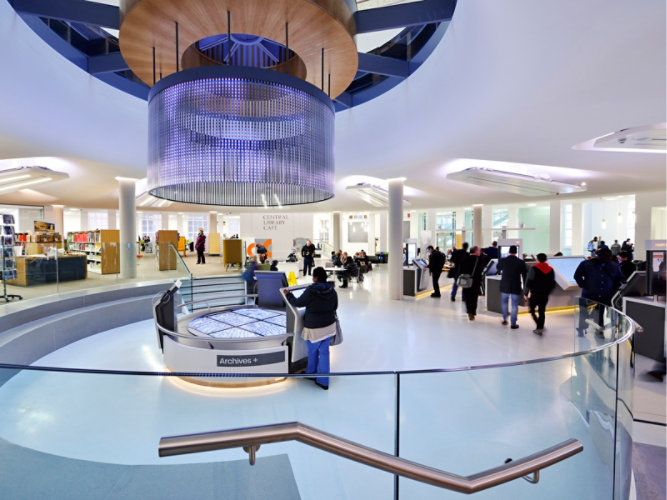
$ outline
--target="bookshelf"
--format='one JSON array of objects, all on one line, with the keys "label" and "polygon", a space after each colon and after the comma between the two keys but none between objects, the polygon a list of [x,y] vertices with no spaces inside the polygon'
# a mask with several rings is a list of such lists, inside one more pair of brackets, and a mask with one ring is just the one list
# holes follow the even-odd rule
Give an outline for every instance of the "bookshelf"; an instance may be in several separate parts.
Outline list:
[{"label": "bookshelf", "polygon": [[0,214],[1,229],[0,242],[0,248],[2,252],[0,263],[0,271],[3,284],[3,291],[2,298],[7,302],[15,298],[22,299],[21,295],[7,294],[7,281],[17,279],[16,261],[14,255],[15,235],[14,222],[14,216],[10,214]]},{"label": "bookshelf", "polygon": [[119,230],[96,230],[94,231],[70,232],[67,237],[69,251],[86,255],[88,270],[100,274],[118,274],[120,271],[120,258],[119,254],[120,238]]},{"label": "bookshelf", "polygon": [[173,245],[176,250],[179,238],[178,231],[172,230],[159,230],[156,234],[156,238],[158,253],[158,267],[160,271],[167,270],[175,270],[177,267],[177,257],[176,253],[170,250],[170,245]]}]

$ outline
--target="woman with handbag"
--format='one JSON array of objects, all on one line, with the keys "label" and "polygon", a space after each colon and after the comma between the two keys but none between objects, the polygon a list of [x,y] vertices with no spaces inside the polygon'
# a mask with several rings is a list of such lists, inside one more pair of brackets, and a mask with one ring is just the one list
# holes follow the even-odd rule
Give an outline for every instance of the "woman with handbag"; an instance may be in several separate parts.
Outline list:
[{"label": "woman with handbag", "polygon": [[[323,267],[318,267],[313,270],[313,284],[306,288],[298,299],[286,289],[284,292],[290,304],[296,307],[305,307],[304,326],[301,336],[306,341],[308,349],[308,360],[306,373],[330,373],[330,357],[329,348],[332,340],[337,330],[337,317],[336,312],[338,305],[338,299],[333,282],[327,282],[327,274]],[[324,390],[328,390],[329,384],[329,377],[317,377],[314,382]]]},{"label": "woman with handbag", "polygon": [[477,311],[478,298],[480,294],[482,279],[482,275],[485,262],[479,246],[473,246],[469,254],[460,266],[460,272],[457,281],[458,285],[462,290],[463,299],[466,305],[466,310],[470,321],[474,321]]}]

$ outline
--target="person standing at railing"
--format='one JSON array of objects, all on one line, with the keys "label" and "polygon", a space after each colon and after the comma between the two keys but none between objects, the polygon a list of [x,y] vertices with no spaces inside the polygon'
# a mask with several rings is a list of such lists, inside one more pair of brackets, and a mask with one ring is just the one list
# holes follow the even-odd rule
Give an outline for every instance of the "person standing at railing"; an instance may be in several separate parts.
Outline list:
[{"label": "person standing at railing", "polygon": [[[604,306],[611,306],[612,297],[626,280],[615,262],[613,262],[611,251],[606,247],[598,251],[596,257],[580,262],[574,274],[574,279],[582,290],[582,298],[597,303],[598,317],[596,327],[598,335],[602,335],[604,328],[603,320],[604,316]],[[581,307],[578,330],[581,337],[586,329],[587,307]]]},{"label": "person standing at railing", "polygon": [[[338,298],[333,282],[327,282],[327,274],[323,267],[316,267],[313,272],[313,284],[307,287],[298,299],[289,290],[284,290],[288,302],[295,307],[305,307],[304,326],[301,335],[308,345],[308,360],[306,373],[310,374],[317,373],[321,374],[330,373],[330,354],[329,349],[332,338],[336,333],[336,312],[338,305]],[[317,377],[314,382],[324,390],[328,390],[329,384],[329,377]]]},{"label": "person standing at railing", "polygon": [[197,253],[197,264],[205,264],[205,258],[204,254],[206,237],[204,234],[203,228],[199,228],[199,230],[196,241],[195,245],[195,249]]}]

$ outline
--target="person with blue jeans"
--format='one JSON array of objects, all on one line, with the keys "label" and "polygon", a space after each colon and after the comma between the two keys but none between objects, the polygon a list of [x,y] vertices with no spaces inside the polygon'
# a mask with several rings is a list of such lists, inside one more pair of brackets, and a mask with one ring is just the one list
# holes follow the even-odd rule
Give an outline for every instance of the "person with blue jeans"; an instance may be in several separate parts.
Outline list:
[{"label": "person with blue jeans", "polygon": [[[327,282],[327,274],[323,267],[318,267],[313,270],[313,284],[306,288],[300,297],[296,298],[291,292],[285,290],[286,297],[290,304],[296,307],[305,307],[304,326],[301,336],[306,341],[308,350],[308,360],[306,374],[324,374],[330,372],[330,355],[329,350],[331,341],[336,332],[336,312],[338,305],[338,299],[333,282]],[[328,390],[329,384],[329,377],[315,377],[315,383],[324,390]]]},{"label": "person with blue jeans", "polygon": [[520,298],[526,278],[527,271],[527,267],[524,261],[516,256],[517,252],[517,246],[513,245],[509,249],[509,254],[507,257],[500,259],[497,265],[497,269],[501,276],[500,290],[501,294],[501,307],[503,319],[502,324],[507,326],[508,308],[508,303],[511,299],[510,323],[513,330],[519,328],[517,323],[518,307]]}]

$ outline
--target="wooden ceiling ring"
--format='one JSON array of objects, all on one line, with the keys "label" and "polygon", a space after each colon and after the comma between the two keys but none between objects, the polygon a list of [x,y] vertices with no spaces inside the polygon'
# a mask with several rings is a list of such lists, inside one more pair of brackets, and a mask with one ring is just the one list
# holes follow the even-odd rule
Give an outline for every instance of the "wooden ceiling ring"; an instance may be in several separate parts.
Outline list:
[{"label": "wooden ceiling ring", "polygon": [[[122,55],[133,72],[150,87],[153,83],[153,46],[156,54],[156,77],[169,75],[176,71],[175,23],[178,22],[179,42],[179,69],[183,68],[184,54],[191,45],[206,37],[227,33],[227,11],[231,12],[231,32],[258,36],[284,44],[285,36],[285,22],[289,22],[289,47],[303,62],[305,69],[305,80],[327,92],[331,75],[331,96],[336,97],[348,87],[357,72],[358,61],[352,14],[344,0],[126,0],[121,2],[122,20],[119,39]],[[325,48],[324,67],[324,82],[322,78],[322,48]]]}]

